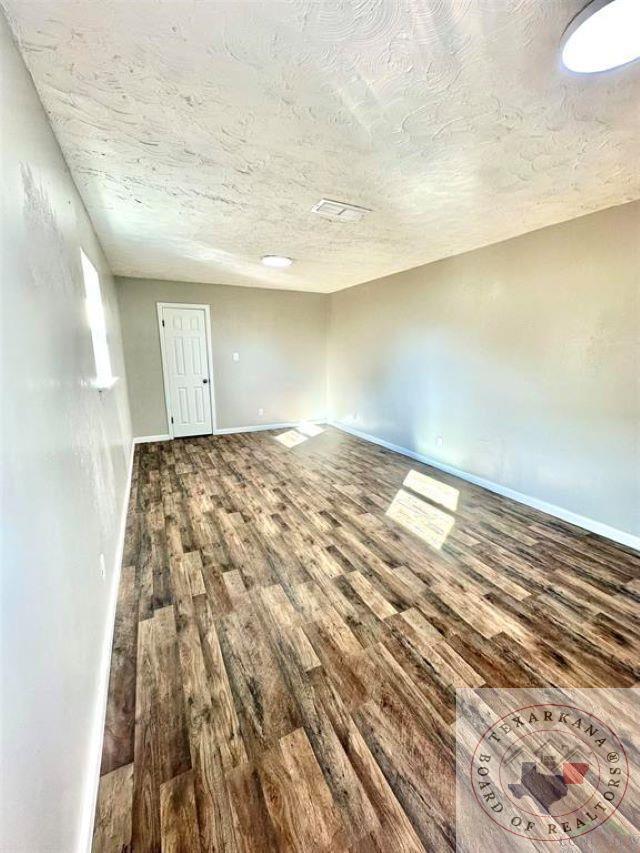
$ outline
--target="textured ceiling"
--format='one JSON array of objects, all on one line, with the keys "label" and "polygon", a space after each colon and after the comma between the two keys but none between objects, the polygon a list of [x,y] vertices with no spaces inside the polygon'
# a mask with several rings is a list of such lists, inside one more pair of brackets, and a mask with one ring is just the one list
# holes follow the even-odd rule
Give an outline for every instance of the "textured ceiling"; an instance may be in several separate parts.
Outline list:
[{"label": "textured ceiling", "polygon": [[[75,0],[2,0],[65,155],[115,273],[132,276],[331,291],[640,197],[640,63],[603,76],[583,77],[562,72],[557,61],[561,33],[585,0],[196,0]],[[334,223],[309,212],[320,197],[342,199],[374,210],[359,223]],[[266,253],[287,254],[297,261],[288,271],[267,270],[258,261]]]}]

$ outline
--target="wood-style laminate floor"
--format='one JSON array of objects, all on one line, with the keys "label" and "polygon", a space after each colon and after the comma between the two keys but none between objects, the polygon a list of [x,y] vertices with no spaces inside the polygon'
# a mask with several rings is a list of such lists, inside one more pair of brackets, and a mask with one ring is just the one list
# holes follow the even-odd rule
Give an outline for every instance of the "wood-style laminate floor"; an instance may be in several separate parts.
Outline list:
[{"label": "wood-style laminate floor", "polygon": [[396,454],[330,429],[289,448],[269,432],[181,440],[137,446],[116,622],[94,842],[94,851],[389,851],[448,850],[455,845],[455,690],[462,686],[629,686],[637,682],[640,556],[634,552]]}]

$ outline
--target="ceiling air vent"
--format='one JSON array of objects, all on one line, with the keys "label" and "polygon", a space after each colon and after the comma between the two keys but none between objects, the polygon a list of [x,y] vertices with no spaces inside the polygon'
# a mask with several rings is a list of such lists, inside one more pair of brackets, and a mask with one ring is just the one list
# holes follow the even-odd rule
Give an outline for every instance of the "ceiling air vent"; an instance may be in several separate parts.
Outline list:
[{"label": "ceiling air vent", "polygon": [[321,199],[318,203],[313,206],[311,210],[324,218],[336,221],[353,222],[361,220],[371,210],[360,206],[328,199]]}]

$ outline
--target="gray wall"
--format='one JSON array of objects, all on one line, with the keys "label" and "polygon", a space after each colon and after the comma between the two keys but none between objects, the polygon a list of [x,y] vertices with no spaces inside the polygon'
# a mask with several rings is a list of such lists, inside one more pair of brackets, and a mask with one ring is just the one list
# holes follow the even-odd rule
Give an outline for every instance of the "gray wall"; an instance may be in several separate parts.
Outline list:
[{"label": "gray wall", "polygon": [[640,203],[632,203],[551,227],[515,239],[335,293],[331,297],[329,360],[329,401],[331,417],[354,428],[529,495],[628,532],[640,533]]},{"label": "gray wall", "polygon": [[[211,307],[214,386],[218,429],[325,417],[326,408],[326,353],[328,298],[320,294],[208,284],[196,284],[117,278],[117,284],[134,435],[139,436],[167,434],[167,426],[156,302],[208,303]],[[231,359],[235,351],[241,356],[237,363]],[[264,408],[264,415],[258,416],[258,408]]]},{"label": "gray wall", "polygon": [[[113,390],[100,394],[89,385],[95,369],[85,309],[79,250],[82,245],[101,273],[115,374],[124,375],[114,288],[106,263],[26,70],[0,12],[0,52],[2,56],[2,342],[2,512],[1,667],[2,735],[1,850],[72,851],[80,844],[81,826],[87,827],[95,781],[96,736],[100,734],[99,681],[104,672],[102,655],[114,577],[114,566],[130,453],[131,438],[125,381],[122,377]],[[100,573],[100,553],[105,556],[106,578]]]}]

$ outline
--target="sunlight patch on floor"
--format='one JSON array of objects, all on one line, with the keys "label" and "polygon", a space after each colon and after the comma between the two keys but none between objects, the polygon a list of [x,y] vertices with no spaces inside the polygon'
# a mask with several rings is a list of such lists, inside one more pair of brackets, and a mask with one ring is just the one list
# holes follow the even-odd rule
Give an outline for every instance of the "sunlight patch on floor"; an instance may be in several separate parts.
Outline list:
[{"label": "sunlight patch on floor", "polygon": [[275,435],[275,440],[287,447],[292,448],[302,443],[307,440],[307,436],[303,435],[294,429],[289,430],[276,436]]},{"label": "sunlight patch on floor", "polygon": [[302,422],[296,426],[297,431],[309,437],[314,437],[324,432],[324,428],[316,424],[306,422]]},{"label": "sunlight patch on floor", "polygon": [[456,511],[458,506],[459,490],[453,487],[412,469],[407,475],[403,483],[404,486],[436,503],[452,511]]},{"label": "sunlight patch on floor", "polygon": [[386,512],[387,516],[420,538],[425,542],[438,550],[442,547],[455,523],[453,516],[433,506],[410,492],[400,488]]}]

